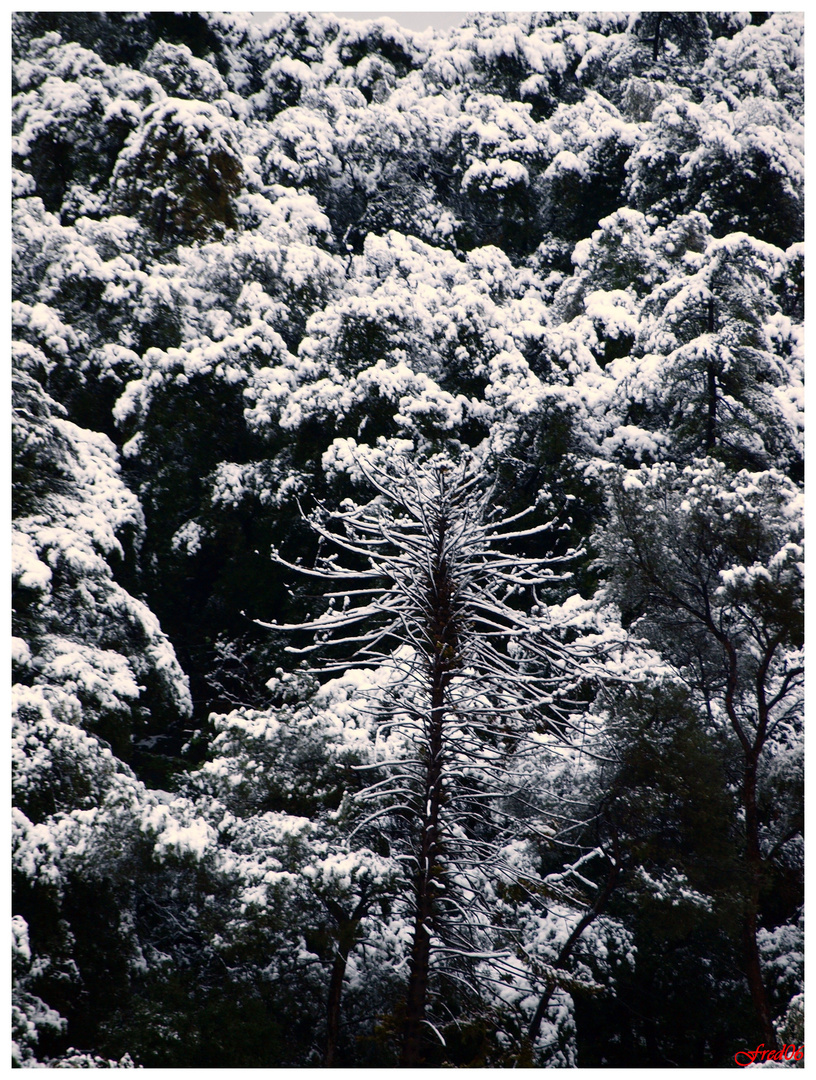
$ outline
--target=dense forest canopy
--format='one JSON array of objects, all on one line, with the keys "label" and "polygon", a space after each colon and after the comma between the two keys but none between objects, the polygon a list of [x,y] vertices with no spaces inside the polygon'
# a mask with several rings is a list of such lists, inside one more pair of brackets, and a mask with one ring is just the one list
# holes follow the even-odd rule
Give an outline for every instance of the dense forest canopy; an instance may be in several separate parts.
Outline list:
[{"label": "dense forest canopy", "polygon": [[452,30],[412,33],[390,19],[279,12],[263,23],[223,13],[32,13],[13,15],[13,1062],[24,1067],[728,1066],[759,1044],[791,1059],[803,1041],[803,15],[794,13],[473,13]]}]

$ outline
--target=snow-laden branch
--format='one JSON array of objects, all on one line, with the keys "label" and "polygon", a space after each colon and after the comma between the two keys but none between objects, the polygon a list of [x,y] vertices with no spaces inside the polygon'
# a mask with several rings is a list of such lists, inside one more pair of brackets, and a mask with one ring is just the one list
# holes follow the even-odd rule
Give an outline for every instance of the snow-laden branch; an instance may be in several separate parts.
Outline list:
[{"label": "snow-laden branch", "polygon": [[[596,681],[601,667],[588,648],[565,644],[566,636],[538,592],[565,580],[574,551],[543,559],[508,552],[503,546],[548,534],[556,520],[515,528],[534,508],[501,520],[491,512],[491,497],[474,468],[441,458],[419,465],[396,461],[388,468],[359,466],[377,494],[371,502],[330,512],[321,506],[307,521],[332,555],[319,555],[308,575],[325,579],[330,609],[303,624],[266,625],[280,633],[311,632],[313,643],[286,651],[322,658],[312,671],[337,672],[348,666],[379,669],[388,677],[375,679],[355,698],[358,715],[365,711],[384,743],[382,756],[354,767],[372,777],[357,797],[358,804],[379,804],[363,816],[350,836],[392,826],[411,885],[414,923],[406,1009],[405,1064],[421,1041],[430,967],[434,956],[470,965],[487,964],[522,978],[522,969],[503,943],[498,949],[489,910],[478,899],[477,877],[488,867],[502,880],[519,886],[533,905],[556,895],[566,905],[582,902],[569,886],[587,884],[575,862],[565,880],[542,880],[528,864],[523,870],[502,855],[522,827],[527,836],[549,844],[551,829],[537,821],[537,794],[529,792],[523,774],[559,746],[582,740],[580,685]],[[303,570],[274,553],[275,562],[291,571]],[[362,561],[359,569],[341,565],[343,555]],[[336,580],[349,584],[338,592]]]}]

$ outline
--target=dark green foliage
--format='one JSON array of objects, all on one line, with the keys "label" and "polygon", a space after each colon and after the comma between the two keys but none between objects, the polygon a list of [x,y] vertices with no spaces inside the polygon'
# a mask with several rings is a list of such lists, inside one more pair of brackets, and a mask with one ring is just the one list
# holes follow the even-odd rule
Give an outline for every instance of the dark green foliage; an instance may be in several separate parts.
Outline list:
[{"label": "dark green foliage", "polygon": [[538,226],[544,231],[572,244],[592,234],[601,220],[611,214],[621,206],[626,177],[626,165],[632,149],[616,134],[595,144],[589,165],[583,173],[564,168],[537,181]]},{"label": "dark green foliage", "polygon": [[[638,960],[635,974],[622,968],[614,1002],[603,998],[578,998],[579,1063],[584,1067],[725,1067],[733,1061],[733,1049],[751,1023],[750,1000],[737,975],[740,963],[739,893],[742,868],[734,846],[738,810],[730,786],[738,755],[733,747],[723,751],[685,689],[669,686],[658,690],[622,692],[617,708],[619,762],[601,811],[602,828],[613,832],[624,853],[625,874],[610,906],[633,927]],[[685,888],[697,892],[698,900],[684,901],[669,889],[663,898],[651,883],[679,873],[685,877]]]},{"label": "dark green foliage", "polygon": [[368,59],[373,55],[379,57],[393,68],[397,75],[403,76],[409,73],[416,65],[416,59],[405,47],[400,39],[404,37],[398,29],[395,33],[385,22],[373,21],[363,29],[347,31],[339,37],[339,58],[345,66],[357,66],[361,60]]},{"label": "dark green foliage", "polygon": [[699,107],[685,99],[674,97],[657,106],[652,117],[657,127],[653,137],[634,157],[629,179],[630,201],[640,210],[654,214],[663,225],[687,211],[700,210],[709,217],[715,235],[722,236],[739,231],[784,248],[803,239],[803,208],[800,179],[802,167],[798,136],[786,134],[791,120],[784,111],[768,116],[757,115],[748,104],[742,109],[723,110],[724,101],[718,105],[712,100]]},{"label": "dark green foliage", "polygon": [[[141,453],[125,464],[125,475],[141,496],[148,534],[140,552],[143,586],[193,679],[192,692],[202,722],[211,709],[227,708],[233,699],[220,697],[216,685],[230,677],[220,667],[218,641],[225,637],[252,657],[248,685],[231,687],[243,702],[266,700],[263,685],[277,660],[268,638],[251,620],[288,606],[283,584],[267,556],[272,540],[291,525],[292,513],[262,507],[251,489],[235,503],[214,508],[210,500],[213,472],[220,461],[243,463],[260,455],[259,440],[248,432],[243,422],[241,389],[196,377],[160,388],[151,399],[149,414],[140,426],[145,442]],[[188,522],[195,522],[197,538],[191,551],[187,543],[173,539]],[[161,735],[161,723],[148,734]]]},{"label": "dark green foliage", "polygon": [[657,61],[669,46],[673,46],[674,57],[698,63],[702,62],[710,50],[711,44],[711,30],[705,15],[701,13],[685,12],[642,13],[637,19],[633,30],[638,39],[650,46],[652,61]]},{"label": "dark green foliage", "polygon": [[135,215],[151,233],[160,249],[166,249],[179,242],[200,240],[223,235],[224,231],[237,225],[233,201],[242,189],[243,171],[241,160],[226,118],[209,105],[199,105],[194,125],[189,124],[186,110],[173,104],[172,100],[155,106],[145,114],[142,128],[119,159],[114,179],[117,209]]},{"label": "dark green foliage", "polygon": [[759,25],[762,18],[759,13],[740,13],[711,11],[704,14],[713,38],[723,37],[731,38],[748,24]]},{"label": "dark green foliage", "polygon": [[204,14],[197,12],[27,12],[16,13],[13,22],[13,39],[15,56],[23,56],[33,39],[53,31],[58,32],[64,41],[73,41],[97,53],[106,64],[123,64],[138,68],[153,45],[160,40],[187,45],[197,57],[220,53],[222,46],[221,39],[210,27]]},{"label": "dark green foliage", "polygon": [[785,249],[790,245],[804,240],[804,207],[801,194],[781,170],[774,154],[760,144],[755,146],[748,144],[738,156],[725,152],[710,156],[703,166],[694,172],[685,195],[686,205],[698,208],[710,218],[715,236],[723,236],[731,232],[744,231],[759,239]]}]

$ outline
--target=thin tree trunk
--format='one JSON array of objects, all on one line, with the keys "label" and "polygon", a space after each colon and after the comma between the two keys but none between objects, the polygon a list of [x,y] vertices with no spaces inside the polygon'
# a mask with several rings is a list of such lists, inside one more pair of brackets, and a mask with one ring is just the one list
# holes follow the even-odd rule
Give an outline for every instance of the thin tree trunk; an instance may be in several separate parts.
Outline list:
[{"label": "thin tree trunk", "polygon": [[434,912],[434,880],[438,876],[439,836],[439,817],[442,771],[442,730],[444,718],[444,673],[441,659],[434,664],[429,754],[424,795],[425,811],[423,815],[416,893],[416,913],[409,976],[401,1066],[414,1067],[421,1065],[430,958],[431,924]]},{"label": "thin tree trunk", "polygon": [[327,1038],[325,1058],[325,1066],[330,1068],[335,1066],[339,1033],[341,995],[347,962],[347,955],[338,948],[332,967],[327,1006]]},{"label": "thin tree trunk", "polygon": [[[553,966],[559,969],[564,967],[573,949],[583,932],[604,909],[614,889],[619,872],[620,861],[617,855],[605,884],[595,901],[578,923],[562,948]],[[531,1046],[539,1035],[542,1022],[557,984],[555,979],[551,977],[546,986],[528,1030],[528,1039]]]},{"label": "thin tree trunk", "polygon": [[771,1019],[770,1009],[762,974],[757,937],[762,871],[762,858],[759,837],[759,817],[757,803],[757,768],[759,756],[765,742],[767,725],[767,708],[764,698],[764,675],[761,670],[767,670],[775,643],[769,652],[759,674],[758,687],[759,722],[755,740],[752,742],[739,719],[735,700],[738,681],[738,658],[733,643],[709,621],[708,626],[721,643],[726,651],[728,671],[725,700],[727,715],[743,749],[744,762],[743,785],[743,808],[745,816],[746,844],[746,863],[748,875],[748,892],[743,920],[743,941],[748,985],[758,1022],[768,1048],[778,1049],[776,1034]]},{"label": "thin tree trunk", "polygon": [[[714,448],[716,437],[717,403],[717,392],[716,369],[714,359],[710,358],[707,364],[707,409],[705,447],[706,453],[710,454]],[[708,304],[708,333],[713,335],[715,326],[714,309],[714,299],[710,298]]]},{"label": "thin tree trunk", "polygon": [[658,12],[655,17],[655,29],[653,43],[652,59],[656,62],[659,56],[661,41],[661,32],[662,15]]},{"label": "thin tree trunk", "polygon": [[325,1058],[325,1067],[332,1067],[336,1065],[341,1011],[341,998],[348,958],[357,943],[359,925],[369,906],[371,894],[364,889],[358,903],[350,916],[337,904],[331,901],[326,901],[329,909],[337,924],[337,946],[331,972],[327,1005],[327,1032]]},{"label": "thin tree trunk", "polygon": [[[459,644],[450,571],[445,549],[448,523],[443,504],[434,526],[436,537],[433,566],[428,582],[428,625],[430,704],[427,734],[427,759],[421,819],[422,825],[416,886],[416,912],[409,975],[401,1059],[401,1067],[416,1067],[423,1064],[423,1048],[425,1032],[425,1016],[429,978],[431,931],[435,908],[436,881],[440,878],[440,810],[442,802],[443,758],[443,731],[445,719],[445,693],[455,667]],[[439,486],[444,500],[444,478]]]},{"label": "thin tree trunk", "polygon": [[761,879],[762,875],[762,859],[759,841],[759,824],[756,797],[757,769],[756,755],[746,755],[743,789],[743,794],[746,828],[746,852],[749,877],[747,905],[743,921],[743,941],[745,953],[746,975],[753,1004],[766,1047],[778,1050],[778,1041],[772,1021],[765,985],[762,976],[760,957],[757,939]]},{"label": "thin tree trunk", "polygon": [[768,1048],[778,1049],[777,1037],[772,1023],[767,994],[762,975],[757,937],[761,879],[763,863],[759,839],[759,817],[757,803],[757,770],[759,755],[765,742],[767,726],[767,706],[764,699],[764,675],[776,644],[772,645],[760,670],[758,682],[759,725],[753,744],[738,717],[735,700],[738,677],[737,654],[732,642],[709,621],[709,627],[724,647],[727,656],[728,672],[725,701],[727,715],[742,746],[744,759],[743,788],[743,808],[745,816],[746,844],[746,863],[748,875],[748,892],[743,920],[743,942],[748,985],[758,1022]]}]

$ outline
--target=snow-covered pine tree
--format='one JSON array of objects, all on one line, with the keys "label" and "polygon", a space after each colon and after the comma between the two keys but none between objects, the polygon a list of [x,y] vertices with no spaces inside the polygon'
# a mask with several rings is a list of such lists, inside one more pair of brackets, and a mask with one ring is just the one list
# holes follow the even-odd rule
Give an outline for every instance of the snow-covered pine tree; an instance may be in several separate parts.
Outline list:
[{"label": "snow-covered pine tree", "polygon": [[777,1047],[777,1036],[761,962],[762,904],[791,844],[798,844],[802,826],[799,813],[774,815],[770,808],[779,793],[770,794],[774,759],[785,761],[789,783],[801,797],[799,753],[801,749],[803,714],[803,566],[801,490],[778,470],[734,472],[708,457],[682,469],[673,464],[609,471],[610,522],[594,537],[607,575],[606,595],[620,605],[624,619],[661,652],[696,697],[699,714],[707,717],[711,734],[736,761],[742,813],[736,845],[744,871],[740,881],[745,976],[759,1029],[768,1046]]},{"label": "snow-covered pine tree", "polygon": [[[379,731],[389,751],[375,763],[376,777],[360,796],[375,805],[367,823],[377,820],[398,847],[412,901],[411,954],[402,1029],[401,1064],[408,1067],[427,1063],[426,1039],[433,1026],[427,1015],[435,967],[456,979],[476,978],[475,964],[489,956],[495,973],[518,973],[519,964],[507,942],[500,942],[477,880],[488,867],[502,879],[518,881],[506,852],[521,830],[512,803],[525,800],[511,774],[522,756],[546,757],[547,745],[570,738],[580,706],[574,698],[581,682],[591,677],[589,656],[563,644],[539,593],[565,579],[564,567],[575,552],[548,561],[513,553],[514,542],[546,532],[553,522],[518,527],[534,509],[502,519],[476,465],[439,455],[420,465],[398,458],[382,469],[367,462],[361,469],[377,493],[371,502],[358,506],[349,500],[334,514],[319,509],[309,520],[321,539],[344,554],[345,566],[338,562],[338,553],[320,554],[312,570],[274,556],[281,565],[343,586],[326,594],[330,607],[314,621],[295,625],[266,624],[279,631],[310,630],[315,642],[295,651],[309,655],[340,646],[340,658],[323,658],[319,671],[337,671],[353,665],[392,666],[390,686],[371,707],[379,709]],[[522,828],[528,836],[537,832],[529,819]]]}]

